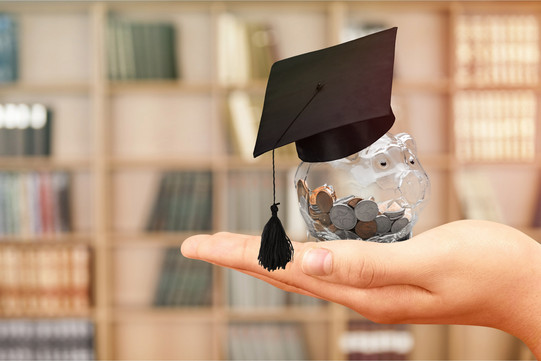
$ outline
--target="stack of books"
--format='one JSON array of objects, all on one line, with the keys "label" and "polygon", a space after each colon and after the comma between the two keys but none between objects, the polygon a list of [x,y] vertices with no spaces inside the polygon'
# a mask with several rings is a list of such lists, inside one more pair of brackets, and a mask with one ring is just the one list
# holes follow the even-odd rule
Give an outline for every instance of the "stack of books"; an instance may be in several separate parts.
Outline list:
[{"label": "stack of books", "polygon": [[455,77],[457,84],[461,86],[510,85],[534,85],[538,83],[539,75],[539,28],[537,16],[532,14],[522,15],[462,15],[458,17],[456,28],[456,64]]},{"label": "stack of books", "polygon": [[194,306],[200,307],[205,306],[210,306],[212,301],[212,265],[205,262],[185,258],[180,252],[178,248],[170,248],[165,251],[160,275],[158,280],[153,302],[154,306],[163,307]]},{"label": "stack of books", "polygon": [[408,354],[412,351],[414,343],[413,337],[407,325],[389,325],[377,324],[367,320],[351,320],[348,324],[348,329],[342,336],[340,340],[341,348],[343,353],[347,354],[348,360],[408,360]]},{"label": "stack of books", "polygon": [[111,16],[108,23],[107,36],[108,73],[111,80],[174,79],[178,78],[176,48],[176,30],[173,24],[129,21]]},{"label": "stack of books", "polygon": [[163,174],[151,212],[148,218],[147,227],[147,231],[193,231],[210,230],[212,227],[212,176],[211,172],[180,171],[178,172],[172,171]]},{"label": "stack of books", "polygon": [[535,156],[535,143],[537,108],[536,94],[532,91],[522,90],[481,91],[465,90],[457,93],[454,100],[454,108],[455,120],[454,127],[457,158],[464,161],[532,161]]},{"label": "stack of books", "polygon": [[49,156],[51,153],[52,115],[51,111],[42,104],[36,103],[29,104],[23,103],[14,104],[10,103],[7,104],[0,104],[0,156]]},{"label": "stack of books", "polygon": [[84,315],[88,312],[90,304],[90,252],[87,246],[77,245],[22,246],[14,245],[1,245],[0,250],[0,310],[0,315],[8,317],[26,317]]},{"label": "stack of books", "polygon": [[88,321],[75,319],[47,320],[14,319],[0,321],[0,360],[22,360],[91,360],[95,359],[94,348],[94,325]]},{"label": "stack of books", "polygon": [[228,341],[229,353],[228,358],[231,360],[304,360],[308,359],[308,355],[304,337],[298,324],[288,323],[274,323],[272,324],[230,324],[228,328],[228,333],[229,337]]},{"label": "stack of books", "polygon": [[18,32],[16,20],[11,15],[5,14],[0,14],[0,83],[7,83],[16,81],[18,78]]},{"label": "stack of books", "polygon": [[271,27],[265,23],[244,21],[229,13],[220,14],[218,21],[218,74],[220,82],[225,85],[240,84],[245,84],[252,80],[260,80],[267,79],[272,65],[276,58],[276,44]]},{"label": "stack of books", "polygon": [[52,172],[0,172],[0,239],[14,237],[18,238],[54,235],[71,230],[70,201],[70,177],[69,173],[58,171]]}]

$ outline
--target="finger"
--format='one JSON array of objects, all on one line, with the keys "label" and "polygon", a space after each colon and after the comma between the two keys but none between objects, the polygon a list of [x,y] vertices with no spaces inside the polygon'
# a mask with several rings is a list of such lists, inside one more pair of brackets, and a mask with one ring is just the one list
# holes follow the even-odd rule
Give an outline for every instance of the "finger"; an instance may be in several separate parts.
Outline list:
[{"label": "finger", "polygon": [[434,296],[423,289],[414,286],[406,285],[391,286],[358,290],[360,289],[344,288],[351,297],[344,296],[343,292],[339,297],[326,298],[299,288],[278,281],[265,275],[238,269],[233,269],[235,270],[257,278],[285,291],[298,293],[332,302],[341,304],[376,322],[385,323],[428,323],[440,317],[441,309],[441,305],[435,302]]},{"label": "finger", "polygon": [[[300,264],[296,264],[295,259],[287,265],[285,270],[281,269],[270,272],[259,265],[257,260],[260,242],[260,237],[222,232],[211,236],[207,235],[199,235],[191,237],[182,244],[181,251],[186,257],[200,259],[217,265],[239,270],[265,280],[283,289],[290,290],[301,290],[331,301],[340,303],[352,296],[355,290],[342,285],[329,283],[304,274],[301,269]],[[295,253],[302,253],[305,244],[293,242]]]},{"label": "finger", "polygon": [[406,242],[390,243],[361,242],[352,240],[344,241],[321,242],[305,250],[304,254],[300,255],[302,259],[302,269],[305,273],[329,282],[360,288],[370,288],[394,285],[406,284],[424,287],[430,284],[430,271],[434,265],[436,257],[423,240],[412,240]]},{"label": "finger", "polygon": [[[296,255],[293,261],[288,264],[285,270],[280,270],[269,272],[261,267],[257,262],[257,258],[259,247],[259,237],[250,236],[227,233],[219,233],[212,236],[195,236],[185,241],[182,247],[182,251],[185,256],[204,260],[219,265],[239,270],[264,280],[280,288],[290,291],[299,292],[307,292],[318,297],[369,313],[384,312],[406,308],[416,309],[414,303],[415,297],[402,297],[400,306],[395,305],[397,297],[381,299],[373,299],[380,291],[373,292],[353,286],[325,281],[309,275],[303,272],[301,263],[302,257],[297,257],[298,254],[302,255],[307,249],[315,248],[315,243],[293,243]],[[412,292],[417,292],[416,286],[402,289],[407,295],[408,289]]]}]

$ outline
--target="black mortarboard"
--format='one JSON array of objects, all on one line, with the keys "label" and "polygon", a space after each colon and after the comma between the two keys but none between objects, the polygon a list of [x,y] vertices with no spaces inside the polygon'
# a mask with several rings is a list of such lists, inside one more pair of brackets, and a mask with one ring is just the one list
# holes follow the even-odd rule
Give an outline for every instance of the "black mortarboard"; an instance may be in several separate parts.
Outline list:
[{"label": "black mortarboard", "polygon": [[[274,149],[295,141],[299,159],[309,162],[320,162],[340,159],[366,148],[386,133],[392,126],[395,119],[390,105],[393,73],[395,40],[397,31],[396,27],[338,45],[278,61],[272,65],[266,90],[260,125],[254,150],[254,158],[268,151],[273,151],[273,174],[274,170]],[[278,206],[274,200],[271,219],[263,231],[259,260],[263,267],[272,270],[285,267],[292,257],[292,246],[283,229],[279,231],[272,225],[280,222],[276,215]],[[281,237],[282,232],[287,242],[275,242],[274,238]]]}]

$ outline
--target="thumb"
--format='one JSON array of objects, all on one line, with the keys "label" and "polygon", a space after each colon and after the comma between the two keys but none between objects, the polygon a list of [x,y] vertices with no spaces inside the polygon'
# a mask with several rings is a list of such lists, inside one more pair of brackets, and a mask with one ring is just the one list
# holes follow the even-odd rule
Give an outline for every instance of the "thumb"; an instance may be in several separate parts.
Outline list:
[{"label": "thumb", "polygon": [[303,273],[330,282],[360,288],[370,288],[401,284],[417,284],[421,282],[421,277],[434,262],[428,257],[426,248],[412,240],[398,243],[379,243],[348,240],[319,243],[314,247],[306,249],[301,256],[301,266]]}]

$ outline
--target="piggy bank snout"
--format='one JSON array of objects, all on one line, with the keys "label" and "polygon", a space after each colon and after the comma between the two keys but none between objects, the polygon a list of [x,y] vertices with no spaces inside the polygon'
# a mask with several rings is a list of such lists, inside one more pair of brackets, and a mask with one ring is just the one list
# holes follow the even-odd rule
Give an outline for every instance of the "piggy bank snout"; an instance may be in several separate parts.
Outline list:
[{"label": "piggy bank snout", "polygon": [[424,201],[427,194],[427,191],[429,186],[428,182],[428,178],[425,173],[417,170],[408,170],[401,173],[399,180],[398,187],[402,196],[410,205],[415,206]]}]

